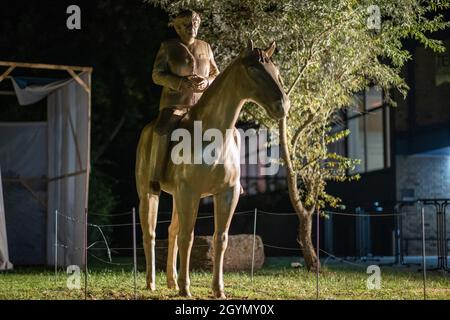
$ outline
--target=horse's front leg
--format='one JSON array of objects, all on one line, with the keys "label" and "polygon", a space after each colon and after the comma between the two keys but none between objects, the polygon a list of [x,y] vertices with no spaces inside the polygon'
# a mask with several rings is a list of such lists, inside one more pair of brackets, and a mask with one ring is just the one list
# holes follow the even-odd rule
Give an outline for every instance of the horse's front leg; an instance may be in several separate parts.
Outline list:
[{"label": "horse's front leg", "polygon": [[179,226],[178,213],[176,207],[175,201],[173,201],[173,206],[172,217],[170,225],[168,229],[168,250],[166,270],[167,283],[168,289],[174,289],[178,290],[177,277],[177,260],[178,250],[177,241],[177,237],[179,230]]},{"label": "horse's front leg", "polygon": [[200,197],[201,196],[192,195],[192,190],[188,187],[184,188],[180,188],[174,196],[179,220],[179,231],[177,241],[179,250],[180,262],[180,269],[178,279],[179,292],[180,296],[191,297],[190,288],[189,265],[190,259],[190,255],[194,237],[194,229]]},{"label": "horse's front leg", "polygon": [[232,217],[238,201],[240,192],[240,184],[237,184],[236,186],[214,196],[215,226],[215,230],[213,239],[214,243],[214,254],[213,277],[212,288],[214,297],[223,299],[226,298],[224,291],[223,272],[223,263],[224,255],[228,242],[228,232]]},{"label": "horse's front leg", "polygon": [[157,220],[157,216],[159,200],[159,196],[148,193],[141,196],[139,210],[141,225],[143,236],[143,243],[146,261],[146,278],[147,288],[153,291],[156,287],[155,262],[155,248],[156,234],[155,232]]}]

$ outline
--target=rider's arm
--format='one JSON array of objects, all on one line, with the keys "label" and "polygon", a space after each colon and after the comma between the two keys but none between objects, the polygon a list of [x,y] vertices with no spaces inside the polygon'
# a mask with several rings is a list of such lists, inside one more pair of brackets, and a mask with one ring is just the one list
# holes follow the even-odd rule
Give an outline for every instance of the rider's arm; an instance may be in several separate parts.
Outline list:
[{"label": "rider's arm", "polygon": [[214,79],[218,76],[219,72],[219,70],[215,61],[214,57],[213,52],[209,44],[208,43],[209,56],[210,66],[210,70],[208,78],[208,81],[209,85],[211,84]]},{"label": "rider's arm", "polygon": [[153,82],[164,87],[168,87],[179,92],[183,78],[176,75],[170,72],[168,62],[168,55],[166,45],[162,43],[156,57],[153,68],[152,75]]}]

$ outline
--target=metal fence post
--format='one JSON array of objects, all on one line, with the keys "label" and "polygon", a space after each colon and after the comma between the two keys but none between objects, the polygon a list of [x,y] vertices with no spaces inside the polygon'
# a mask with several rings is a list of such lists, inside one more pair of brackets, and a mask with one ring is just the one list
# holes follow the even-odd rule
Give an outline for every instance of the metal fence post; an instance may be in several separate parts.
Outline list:
[{"label": "metal fence post", "polygon": [[398,215],[395,217],[395,221],[394,242],[393,246],[394,250],[393,252],[394,260],[394,265],[399,265],[401,264],[400,251],[401,242],[400,237],[401,233],[400,228],[400,220],[401,210],[402,206],[401,205],[397,203],[394,209],[394,213]]},{"label": "metal fence post", "polygon": [[58,210],[55,210],[55,250],[54,248],[55,255],[54,260],[55,258],[55,278],[57,282],[57,275],[58,257],[58,220]]},{"label": "metal fence post", "polygon": [[88,277],[88,259],[87,255],[88,239],[88,213],[87,208],[85,208],[84,227],[84,263],[85,283],[84,287],[85,300],[87,300],[87,295]]},{"label": "metal fence post", "polygon": [[257,214],[257,208],[255,208],[254,213],[254,221],[253,236],[253,240],[252,257],[251,275],[251,280],[253,283],[254,269],[255,251],[256,239]]},{"label": "metal fence post", "polygon": [[133,263],[134,283],[134,298],[136,301],[137,297],[137,263],[136,244],[136,214],[134,206],[132,210],[133,228]]},{"label": "metal fence post", "polygon": [[425,238],[425,208],[423,204],[421,202],[421,215],[422,235],[422,251],[423,279],[423,286],[424,300],[426,300],[426,250],[425,243],[426,245]]},{"label": "metal fence post", "polygon": [[316,298],[318,301],[319,297],[319,279],[320,259],[320,254],[319,250],[320,250],[319,246],[320,236],[320,219],[319,210],[317,210],[316,215],[317,215],[316,228],[316,253],[317,257],[316,274]]}]

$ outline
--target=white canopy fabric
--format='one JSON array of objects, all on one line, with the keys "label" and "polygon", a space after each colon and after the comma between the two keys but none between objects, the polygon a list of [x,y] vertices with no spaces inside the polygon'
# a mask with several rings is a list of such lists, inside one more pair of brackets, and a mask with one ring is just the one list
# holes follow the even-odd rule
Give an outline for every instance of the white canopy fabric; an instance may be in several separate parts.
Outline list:
[{"label": "white canopy fabric", "polygon": [[[88,93],[76,81],[72,80],[69,83],[53,92],[48,97],[48,144],[49,148],[48,171],[48,182],[47,256],[48,264],[54,264],[54,255],[55,239],[54,234],[55,210],[59,211],[58,220],[58,265],[64,266],[73,265],[84,266],[83,248],[84,244],[84,227],[85,209],[87,205],[89,158],[89,148],[90,98]],[[89,86],[89,76],[86,72],[79,76]]]},{"label": "white canopy fabric", "polygon": [[63,87],[74,79],[70,79],[62,80],[43,85],[31,85],[24,87],[26,88],[21,88],[17,82],[13,77],[12,80],[13,85],[19,104],[23,106],[32,104],[37,102],[48,96],[49,94],[57,89]]},{"label": "white canopy fabric", "polygon": [[0,270],[9,270],[13,268],[13,264],[9,261],[8,246],[6,230],[5,215],[3,197],[2,183],[1,174],[1,167],[0,170]]},{"label": "white canopy fabric", "polygon": [[[90,91],[90,72],[82,72],[77,80],[73,79],[58,81],[43,85],[19,86],[16,81],[12,79],[16,95],[21,105],[31,104],[47,97],[47,182],[46,216],[44,222],[46,226],[45,236],[45,262],[52,266],[55,262],[55,248],[57,248],[57,262],[59,266],[77,265],[81,267],[85,264],[83,251],[85,235],[84,228],[85,207],[87,210],[90,154]],[[2,251],[6,243],[6,232],[4,239],[0,236],[0,264]],[[55,233],[55,211],[58,211],[57,239]],[[25,180],[32,177],[19,176],[17,180]],[[0,214],[0,232],[3,237],[1,226],[3,214]],[[34,161],[31,156],[27,161]],[[45,143],[41,148],[46,148]],[[80,80],[84,83],[80,86]]]},{"label": "white canopy fabric", "polygon": [[47,206],[47,178],[48,172],[47,165],[48,161],[47,122],[0,122],[0,164],[2,168],[3,186],[3,194],[8,241],[9,259],[16,265],[41,265],[46,264],[46,228]]}]

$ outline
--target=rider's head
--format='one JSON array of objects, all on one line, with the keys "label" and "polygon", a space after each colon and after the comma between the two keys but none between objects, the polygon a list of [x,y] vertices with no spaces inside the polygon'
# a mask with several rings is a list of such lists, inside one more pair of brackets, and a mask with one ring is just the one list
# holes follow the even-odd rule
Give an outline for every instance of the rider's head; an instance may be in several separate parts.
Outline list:
[{"label": "rider's head", "polygon": [[177,33],[180,38],[184,43],[189,44],[193,42],[197,35],[201,20],[199,14],[192,10],[184,10],[179,13],[174,19],[172,23]]}]

